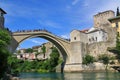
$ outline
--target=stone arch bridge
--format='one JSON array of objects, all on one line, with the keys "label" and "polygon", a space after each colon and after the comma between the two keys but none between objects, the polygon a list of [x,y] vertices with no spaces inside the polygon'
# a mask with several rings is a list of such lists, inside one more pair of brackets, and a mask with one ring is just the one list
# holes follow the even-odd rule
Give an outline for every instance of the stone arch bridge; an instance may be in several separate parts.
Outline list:
[{"label": "stone arch bridge", "polygon": [[14,52],[21,42],[27,39],[32,38],[38,37],[43,38],[51,42],[58,48],[62,55],[65,62],[64,67],[64,71],[68,71],[66,72],[71,71],[76,71],[81,70],[81,61],[80,61],[81,59],[77,61],[74,61],[74,59],[78,58],[76,57],[80,58],[78,56],[74,56],[74,53],[72,56],[71,46],[72,46],[70,41],[64,39],[53,34],[52,33],[45,30],[40,30],[42,31],[29,31],[15,32],[12,33],[12,38],[13,36],[11,44],[9,47],[10,51],[13,52]]}]

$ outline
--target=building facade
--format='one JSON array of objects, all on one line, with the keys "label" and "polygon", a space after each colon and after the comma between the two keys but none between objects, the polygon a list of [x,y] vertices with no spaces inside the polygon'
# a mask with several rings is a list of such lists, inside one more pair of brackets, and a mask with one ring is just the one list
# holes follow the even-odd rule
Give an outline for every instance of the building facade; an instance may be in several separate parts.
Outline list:
[{"label": "building facade", "polygon": [[71,46],[72,50],[71,48],[73,54],[76,55],[80,55],[81,58],[87,54],[89,54],[95,57],[99,56],[101,54],[106,54],[104,53],[113,54],[108,51],[107,50],[108,47],[115,47],[116,45],[116,28],[113,28],[111,23],[108,19],[115,17],[115,13],[111,10],[107,10],[109,11],[106,11],[99,13],[95,15],[94,16],[94,24],[92,28],[84,30],[73,30],[70,34]]},{"label": "building facade", "polygon": [[[43,60],[50,58],[50,53],[51,55],[52,49],[50,48],[55,47],[51,42],[49,42],[42,44],[42,45],[34,46],[32,47],[33,53],[28,53],[24,52],[27,50],[25,49],[19,49],[17,52],[20,54],[17,54],[17,58],[19,59],[28,60],[32,60],[36,59]],[[46,51],[45,56],[44,56],[42,48],[43,45],[44,45],[46,49]],[[37,54],[37,55],[36,56],[36,54]]]}]

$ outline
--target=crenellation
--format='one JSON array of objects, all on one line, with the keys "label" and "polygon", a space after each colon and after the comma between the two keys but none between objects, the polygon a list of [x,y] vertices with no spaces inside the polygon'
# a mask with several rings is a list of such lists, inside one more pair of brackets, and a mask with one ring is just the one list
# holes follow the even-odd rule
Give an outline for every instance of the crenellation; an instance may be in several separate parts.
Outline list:
[{"label": "crenellation", "polygon": [[115,15],[115,13],[111,10],[110,10],[103,12],[99,12],[98,14],[94,15],[94,26],[97,27],[101,27],[101,25],[107,24],[111,25],[111,23],[107,20],[110,18],[114,17]]}]

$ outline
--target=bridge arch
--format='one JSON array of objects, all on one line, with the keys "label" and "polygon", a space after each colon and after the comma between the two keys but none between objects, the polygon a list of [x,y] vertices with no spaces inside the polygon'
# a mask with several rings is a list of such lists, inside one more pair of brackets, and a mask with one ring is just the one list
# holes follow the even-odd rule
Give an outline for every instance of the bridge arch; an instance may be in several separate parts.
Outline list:
[{"label": "bridge arch", "polygon": [[[10,49],[11,47],[10,51],[13,52],[14,52],[20,43],[27,39],[32,38],[38,37],[43,38],[51,42],[58,48],[61,53],[64,60],[64,62],[63,66],[61,70],[63,70],[67,72],[74,71],[81,71],[82,67],[82,64],[81,66],[82,61],[81,58],[82,60],[81,53],[82,52],[81,49],[82,43],[77,43],[77,48],[76,50],[76,43],[72,43],[69,41],[59,37],[47,31],[33,31],[29,32],[23,31],[25,32],[16,32],[12,33],[13,40],[11,42]],[[80,49],[79,51],[78,48]],[[78,51],[76,51],[77,49]]]},{"label": "bridge arch", "polygon": [[19,44],[23,42],[25,40],[32,38],[42,38],[47,40],[53,43],[59,50],[62,55],[62,56],[65,62],[67,57],[68,57],[67,52],[63,44],[59,42],[54,39],[49,37],[50,36],[38,35],[32,36],[34,35],[27,37],[20,42]]},{"label": "bridge arch", "polygon": [[69,55],[69,49],[68,51],[69,47],[68,49],[70,43],[68,42],[70,41],[65,40],[54,35],[48,32],[44,31],[39,31],[41,32],[30,32],[26,33],[28,32],[20,33],[22,32],[18,33],[14,33],[12,34],[13,38],[17,41],[18,44],[16,46],[15,51],[16,49],[20,43],[27,39],[34,38],[38,37],[39,39],[39,37],[47,40],[53,43],[59,50],[62,55],[63,58],[65,63],[68,61]]}]

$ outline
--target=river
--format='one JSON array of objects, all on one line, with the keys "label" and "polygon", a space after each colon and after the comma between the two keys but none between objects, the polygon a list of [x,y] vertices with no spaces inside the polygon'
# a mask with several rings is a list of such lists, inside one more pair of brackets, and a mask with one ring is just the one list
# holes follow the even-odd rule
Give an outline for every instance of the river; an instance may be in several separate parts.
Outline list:
[{"label": "river", "polygon": [[63,74],[59,73],[21,73],[20,76],[20,80],[120,80],[120,73],[114,72],[108,72],[110,73],[102,72],[83,72],[81,73],[61,73]]}]

